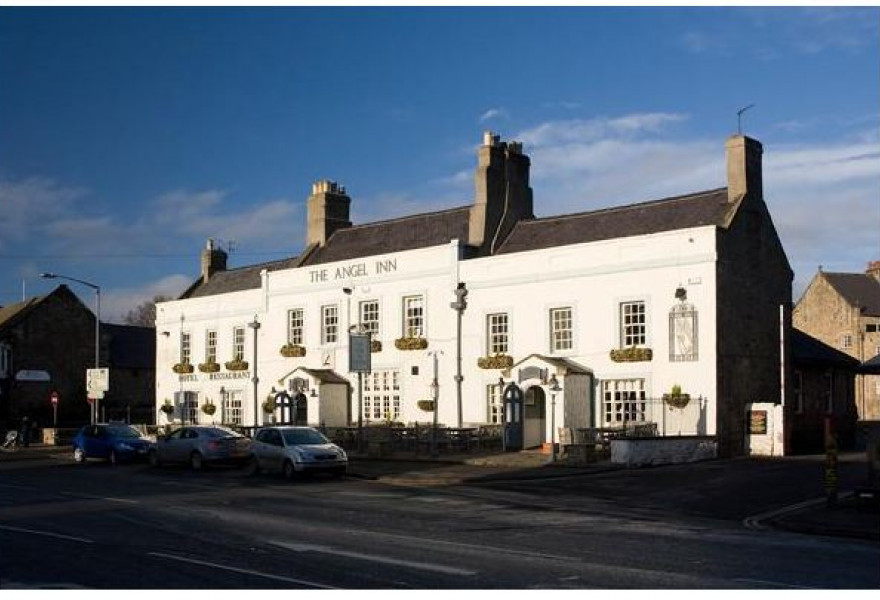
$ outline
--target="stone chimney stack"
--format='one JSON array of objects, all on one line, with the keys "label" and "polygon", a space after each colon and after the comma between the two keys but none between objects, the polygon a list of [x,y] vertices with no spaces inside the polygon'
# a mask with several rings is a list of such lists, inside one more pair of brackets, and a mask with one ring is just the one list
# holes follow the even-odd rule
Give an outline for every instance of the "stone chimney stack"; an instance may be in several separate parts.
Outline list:
[{"label": "stone chimney stack", "polygon": [[529,184],[530,158],[522,152],[522,144],[517,142],[502,142],[499,135],[485,131],[482,145],[478,151],[478,164],[475,174],[475,204],[471,207],[468,244],[480,249],[480,254],[487,255],[494,253],[519,220],[534,218],[532,190]]},{"label": "stone chimney stack", "polygon": [[880,261],[872,261],[868,263],[866,270],[866,274],[873,277],[879,281],[880,281]]},{"label": "stone chimney stack", "polygon": [[307,245],[317,244],[323,246],[335,230],[352,226],[349,215],[351,199],[346,193],[344,187],[332,181],[326,180],[320,180],[313,184],[312,192],[307,202]]},{"label": "stone chimney stack", "polygon": [[763,147],[759,141],[742,135],[733,135],[726,141],[727,163],[728,197],[730,202],[738,202],[748,195],[759,198],[763,198],[762,181],[762,161]]},{"label": "stone chimney stack", "polygon": [[201,274],[203,282],[208,282],[211,276],[218,271],[225,271],[227,267],[227,254],[224,250],[214,247],[214,239],[208,238],[206,246],[201,253]]}]

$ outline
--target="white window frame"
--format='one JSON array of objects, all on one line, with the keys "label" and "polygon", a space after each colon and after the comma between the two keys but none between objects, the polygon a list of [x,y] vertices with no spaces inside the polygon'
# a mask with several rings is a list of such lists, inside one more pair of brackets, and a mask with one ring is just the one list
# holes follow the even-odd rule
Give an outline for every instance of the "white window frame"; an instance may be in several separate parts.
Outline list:
[{"label": "white window frame", "polygon": [[191,364],[192,354],[191,333],[188,331],[181,331],[180,356],[180,362],[184,364]]},{"label": "white window frame", "polygon": [[337,344],[339,339],[339,308],[337,304],[321,305],[321,341],[322,345]]},{"label": "white window frame", "polygon": [[632,377],[634,378],[609,379],[601,381],[602,421],[604,426],[612,426],[623,425],[627,423],[642,423],[647,422],[646,416],[648,407],[647,382],[645,378]]},{"label": "white window frame", "polygon": [[378,299],[359,301],[359,322],[365,332],[371,333],[372,339],[379,339],[381,331],[381,306]]},{"label": "white window frame", "polygon": [[223,424],[234,425],[241,425],[243,422],[244,390],[227,390],[222,399],[221,418]]},{"label": "white window frame", "polygon": [[304,332],[305,322],[304,318],[305,312],[304,308],[294,308],[287,311],[287,340],[289,344],[304,346]]},{"label": "white window frame", "polygon": [[199,405],[198,398],[198,393],[194,391],[179,391],[174,392],[175,402],[178,408],[178,413],[183,424],[198,424],[198,409]]},{"label": "white window frame", "polygon": [[217,331],[212,329],[213,330],[206,330],[205,339],[205,363],[217,363]]},{"label": "white window frame", "polygon": [[407,338],[426,338],[426,324],[425,297],[422,293],[403,297],[402,302],[402,337]]},{"label": "white window frame", "polygon": [[[562,353],[574,351],[574,311],[572,305],[549,308],[550,350],[551,353]],[[565,312],[568,313],[567,317],[557,318],[557,316]],[[567,327],[559,326],[567,320]]]},{"label": "white window frame", "polygon": [[399,371],[395,369],[379,369],[373,371],[365,376],[362,383],[363,400],[362,411],[363,420],[368,422],[375,421],[399,421],[401,414],[401,396]]},{"label": "white window frame", "polygon": [[234,361],[243,361],[245,354],[245,326],[234,326],[233,329],[232,341],[233,339],[232,348],[233,348],[232,357]]},{"label": "white window frame", "polygon": [[852,348],[852,335],[847,333],[841,335],[841,347],[844,349],[848,349]]},{"label": "white window frame", "polygon": [[503,399],[503,386],[497,383],[486,385],[487,410],[486,417],[486,422],[490,424],[503,424],[503,412],[504,408]]},{"label": "white window frame", "polygon": [[508,354],[510,341],[510,323],[509,314],[504,312],[486,314],[486,344],[487,356],[492,356],[498,354]]},{"label": "white window frame", "polygon": [[[644,347],[648,345],[648,304],[646,300],[642,299],[619,301],[618,308],[619,348],[638,347]],[[633,308],[641,306],[641,311],[632,312],[631,307]]]}]

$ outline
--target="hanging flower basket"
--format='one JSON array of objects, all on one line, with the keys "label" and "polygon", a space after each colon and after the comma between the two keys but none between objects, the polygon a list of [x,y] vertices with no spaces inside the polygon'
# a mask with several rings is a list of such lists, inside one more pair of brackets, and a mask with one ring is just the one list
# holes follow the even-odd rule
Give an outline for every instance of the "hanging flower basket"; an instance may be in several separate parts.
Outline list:
[{"label": "hanging flower basket", "polygon": [[306,348],[300,345],[288,343],[281,347],[280,354],[285,357],[302,357],[306,356]]},{"label": "hanging flower basket", "polygon": [[381,341],[377,340],[371,340],[371,353],[375,353],[383,351],[382,350],[382,345]]},{"label": "hanging flower basket", "polygon": [[193,365],[187,362],[181,362],[173,366],[173,371],[178,374],[190,374],[194,372],[194,368]]},{"label": "hanging flower basket", "polygon": [[262,408],[265,413],[273,413],[276,408],[276,402],[274,397],[270,395],[262,404]]},{"label": "hanging flower basket", "polygon": [[434,412],[434,400],[418,400],[417,403],[418,408],[426,412]]},{"label": "hanging flower basket", "polygon": [[681,386],[677,385],[673,385],[670,394],[663,394],[662,398],[665,404],[666,404],[673,408],[682,409],[686,407],[690,400],[690,395],[682,392]]},{"label": "hanging flower basket", "polygon": [[613,362],[642,362],[651,361],[653,357],[652,349],[648,348],[634,347],[629,347],[627,348],[610,350],[610,357]]},{"label": "hanging flower basket", "polygon": [[225,363],[225,368],[229,371],[243,371],[247,370],[249,366],[248,362],[243,360],[237,359]]},{"label": "hanging flower basket", "polygon": [[214,415],[216,411],[216,406],[212,403],[207,403],[201,406],[202,412],[209,416]]},{"label": "hanging flower basket", "polygon": [[166,400],[164,404],[160,407],[160,410],[168,416],[169,416],[174,412],[175,408],[173,404]]},{"label": "hanging flower basket", "polygon": [[215,373],[220,371],[220,367],[219,363],[213,362],[205,362],[207,363],[202,363],[198,365],[199,371],[205,373]]},{"label": "hanging flower basket", "polygon": [[395,340],[395,346],[398,350],[402,350],[406,351],[411,350],[420,350],[428,348],[428,343],[427,339],[419,337],[403,337]]},{"label": "hanging flower basket", "polygon": [[478,358],[477,363],[478,367],[482,369],[506,369],[513,366],[513,357],[505,354],[496,354],[492,356],[482,357]]}]

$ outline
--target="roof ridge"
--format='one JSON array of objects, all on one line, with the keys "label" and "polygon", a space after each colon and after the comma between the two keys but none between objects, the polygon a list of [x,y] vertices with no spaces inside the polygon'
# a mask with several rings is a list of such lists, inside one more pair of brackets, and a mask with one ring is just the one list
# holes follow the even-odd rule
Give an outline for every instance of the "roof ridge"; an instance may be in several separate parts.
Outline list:
[{"label": "roof ridge", "polygon": [[523,224],[527,224],[587,216],[592,215],[610,213],[666,203],[670,203],[718,193],[727,189],[726,186],[714,189],[658,199],[632,203],[628,204],[578,212],[519,221],[516,225]]}]

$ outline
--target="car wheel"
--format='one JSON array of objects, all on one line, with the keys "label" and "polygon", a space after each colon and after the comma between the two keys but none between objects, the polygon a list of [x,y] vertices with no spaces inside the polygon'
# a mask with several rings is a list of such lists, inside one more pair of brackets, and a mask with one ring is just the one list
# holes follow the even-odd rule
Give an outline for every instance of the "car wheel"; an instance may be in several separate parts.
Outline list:
[{"label": "car wheel", "polygon": [[343,478],[346,474],[346,468],[342,467],[344,468],[339,468],[332,471],[332,476],[336,478]]},{"label": "car wheel", "polygon": [[159,458],[158,454],[156,450],[150,450],[148,457],[149,463],[151,467],[157,467],[161,466],[161,462]]},{"label": "car wheel", "polygon": [[198,471],[203,469],[204,465],[204,461],[202,455],[198,452],[193,452],[190,457],[190,465],[193,470]]},{"label": "car wheel", "polygon": [[261,471],[258,460],[254,455],[249,460],[246,465],[247,473],[252,476],[259,475]]},{"label": "car wheel", "polygon": [[289,460],[286,460],[283,466],[283,474],[286,479],[291,480],[295,479],[296,475],[296,471],[293,462]]},{"label": "car wheel", "polygon": [[73,458],[76,463],[81,463],[85,462],[85,455],[81,447],[75,447],[73,453]]}]

